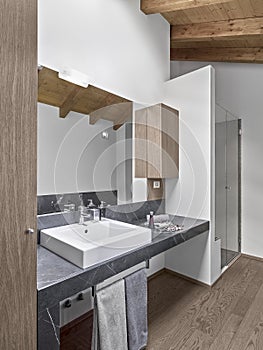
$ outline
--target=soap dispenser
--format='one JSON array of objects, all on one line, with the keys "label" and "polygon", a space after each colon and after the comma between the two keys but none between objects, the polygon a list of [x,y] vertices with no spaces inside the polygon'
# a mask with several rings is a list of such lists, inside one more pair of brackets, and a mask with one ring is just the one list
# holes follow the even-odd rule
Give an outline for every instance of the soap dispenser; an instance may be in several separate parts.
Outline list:
[{"label": "soap dispenser", "polygon": [[80,206],[79,204],[78,211],[82,213],[83,213],[86,208],[84,205],[83,196],[83,194],[79,194],[80,202]]},{"label": "soap dispenser", "polygon": [[88,199],[88,206],[87,207],[91,209],[92,209],[96,208],[95,204],[94,204],[92,199]]},{"label": "soap dispenser", "polygon": [[93,220],[95,221],[99,221],[100,219],[100,212],[98,208],[96,208],[95,204],[94,204],[92,199],[88,199],[88,211],[91,215]]}]

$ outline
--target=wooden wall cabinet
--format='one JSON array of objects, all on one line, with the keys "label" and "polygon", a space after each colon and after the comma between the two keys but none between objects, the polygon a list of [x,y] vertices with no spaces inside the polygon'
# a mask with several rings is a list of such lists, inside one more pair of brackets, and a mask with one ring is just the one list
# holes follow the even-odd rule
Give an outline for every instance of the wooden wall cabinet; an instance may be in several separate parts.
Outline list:
[{"label": "wooden wall cabinet", "polygon": [[169,178],[174,178],[178,177],[179,169],[179,112],[176,110],[163,104],[159,104],[136,111],[135,116],[135,177],[140,178],[162,179]]}]

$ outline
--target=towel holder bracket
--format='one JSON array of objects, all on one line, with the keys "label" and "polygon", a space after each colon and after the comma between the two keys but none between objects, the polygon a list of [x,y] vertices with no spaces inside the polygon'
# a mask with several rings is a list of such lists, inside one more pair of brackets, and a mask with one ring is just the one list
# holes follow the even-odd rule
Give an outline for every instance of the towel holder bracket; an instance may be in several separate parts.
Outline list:
[{"label": "towel holder bracket", "polygon": [[[94,298],[96,295],[96,285],[94,286],[92,286],[92,297]],[[145,268],[148,269],[150,268],[150,260],[148,259],[146,260],[145,261]]]}]

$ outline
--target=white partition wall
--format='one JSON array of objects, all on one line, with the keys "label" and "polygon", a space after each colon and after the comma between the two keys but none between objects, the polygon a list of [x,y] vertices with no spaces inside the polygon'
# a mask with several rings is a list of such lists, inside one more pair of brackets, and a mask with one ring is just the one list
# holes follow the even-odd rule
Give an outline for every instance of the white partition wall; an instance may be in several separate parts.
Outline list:
[{"label": "white partition wall", "polygon": [[[263,121],[262,115],[263,105],[262,93],[263,89],[263,65],[259,64],[219,63],[212,62],[216,72],[216,102],[238,117],[242,119],[242,151],[241,168],[242,166],[241,201],[242,214],[241,223],[241,253],[263,258],[262,212],[263,184],[263,164],[262,160],[263,139],[262,135]],[[208,64],[207,62],[171,62],[171,73],[173,77],[196,69]]]},{"label": "white partition wall", "polygon": [[179,159],[179,179],[172,179],[166,180],[166,211],[171,214],[209,220],[211,224],[210,231],[199,236],[173,249],[166,253],[166,267],[180,273],[208,284],[212,283],[220,276],[220,245],[215,241],[214,232],[214,201],[212,200],[214,192],[214,122],[215,110],[214,87],[215,82],[214,75],[214,70],[210,65],[199,70],[171,80],[165,83],[162,102],[179,110],[180,114],[179,135],[180,144]]}]

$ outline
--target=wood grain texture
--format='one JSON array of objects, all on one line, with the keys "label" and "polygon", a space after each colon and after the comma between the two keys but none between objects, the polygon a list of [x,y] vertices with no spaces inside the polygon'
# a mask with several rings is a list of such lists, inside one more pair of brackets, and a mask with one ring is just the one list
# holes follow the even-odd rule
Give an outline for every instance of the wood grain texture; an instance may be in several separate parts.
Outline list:
[{"label": "wood grain texture", "polygon": [[136,112],[135,123],[135,173],[136,177],[141,177],[153,179],[172,178],[178,177],[179,169],[179,113],[174,109],[163,104],[158,104],[143,109]]},{"label": "wood grain texture", "polygon": [[186,10],[196,8],[198,8],[211,5],[220,4],[229,2],[232,0],[142,0],[141,3],[141,10],[146,14],[164,13],[176,11],[181,10]]},{"label": "wood grain texture", "polygon": [[260,38],[252,39],[253,38],[248,39],[230,40],[222,40],[194,41],[196,40],[190,41],[182,41],[172,40],[171,43],[171,48],[207,48],[211,47],[218,48],[258,48],[263,47],[263,37],[258,37]]},{"label": "wood grain texture", "polygon": [[135,177],[138,178],[147,178],[147,109],[143,109],[137,110],[135,113],[135,146]]},{"label": "wood grain texture", "polygon": [[109,121],[113,122],[113,129],[116,130],[120,127],[126,122],[132,122],[133,104],[132,102],[121,102],[123,103],[114,104],[101,108],[90,113],[90,116],[89,123],[93,125],[94,124],[100,119],[108,120]]},{"label": "wood grain texture", "polygon": [[263,311],[261,306],[263,301],[263,262],[241,257],[227,270],[219,281],[211,288],[201,286],[166,272],[149,281],[149,299],[148,303],[149,321],[149,335],[148,350],[182,350],[193,350],[261,350],[263,346]]},{"label": "wood grain texture", "polygon": [[201,61],[224,62],[252,63],[263,63],[263,47],[253,48],[222,48],[224,47],[216,48],[210,48],[185,48],[171,49],[170,59],[178,61],[188,61],[186,60],[195,61]]},{"label": "wood grain texture", "polygon": [[161,108],[161,104],[147,107],[147,178],[162,178],[163,174],[162,173],[162,131]]},{"label": "wood grain texture", "polygon": [[195,23],[205,23],[246,18],[263,17],[263,2],[260,0],[231,0],[233,1],[222,3],[213,4],[203,7],[195,8],[165,13],[164,11],[162,14],[168,21],[172,25],[177,25]]},{"label": "wood grain texture", "polygon": [[168,1],[164,0],[142,0],[141,7],[146,14],[159,13],[171,24],[171,48],[188,48],[188,50],[172,50],[171,60],[236,62],[247,63],[262,63],[263,34],[262,30],[263,6],[263,0],[232,0],[228,1],[184,0],[172,0]]},{"label": "wood grain texture", "polygon": [[[127,120],[123,117],[128,113],[117,114],[116,120],[112,117],[115,115],[111,112],[117,107],[109,108],[113,105],[117,106],[123,103],[131,104],[131,101],[90,85],[86,88],[84,88],[59,78],[57,72],[42,66],[42,68],[38,74],[38,102],[39,102],[60,108],[60,117],[65,118],[70,111],[72,111],[88,115],[94,113],[93,119],[93,124],[100,119],[106,119],[114,122],[114,125],[121,124]],[[120,106],[119,111],[123,111]],[[106,107],[110,109],[107,111]],[[96,110],[98,113],[95,114]],[[130,109],[128,111],[129,114]]]},{"label": "wood grain texture", "polygon": [[60,331],[60,350],[87,350],[91,349],[92,340],[93,320],[93,310],[81,316],[77,319],[62,327]]},{"label": "wood grain texture", "polygon": [[167,106],[163,104],[161,104],[162,138],[162,178],[174,178],[179,177],[179,113],[178,111]]},{"label": "wood grain texture", "polygon": [[37,114],[37,0],[0,0],[0,62],[0,87],[1,91],[0,100],[1,135],[0,140],[0,188],[1,195],[0,208],[1,215],[0,228],[0,289],[1,293],[0,312],[0,350],[35,350],[37,346],[37,339],[36,268],[36,246],[37,234],[31,235],[26,235],[25,230],[30,227],[36,230],[36,186]]},{"label": "wood grain texture", "polygon": [[74,104],[74,101],[76,97],[80,91],[79,87],[75,86],[71,90],[67,96],[66,94],[64,101],[60,107],[60,116],[61,118],[65,118],[72,109]]},{"label": "wood grain texture", "polygon": [[[161,179],[149,179],[148,177],[147,182],[147,200],[157,200],[164,199],[165,197],[165,181],[164,181]],[[157,189],[153,187],[153,184],[156,180],[160,182],[160,188]]]},{"label": "wood grain texture", "polygon": [[182,41],[204,41],[227,40],[240,40],[238,39],[249,40],[250,38],[257,39],[263,37],[263,17],[259,17],[255,18],[235,19],[232,20],[211,22],[209,23],[200,23],[184,25],[177,25],[171,27],[171,40]]}]

